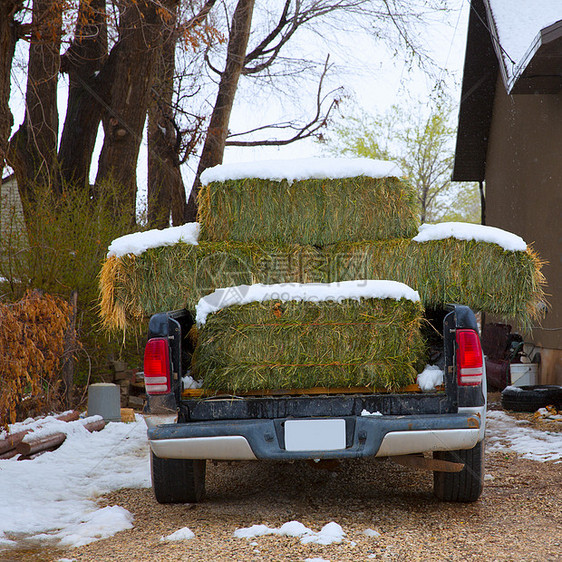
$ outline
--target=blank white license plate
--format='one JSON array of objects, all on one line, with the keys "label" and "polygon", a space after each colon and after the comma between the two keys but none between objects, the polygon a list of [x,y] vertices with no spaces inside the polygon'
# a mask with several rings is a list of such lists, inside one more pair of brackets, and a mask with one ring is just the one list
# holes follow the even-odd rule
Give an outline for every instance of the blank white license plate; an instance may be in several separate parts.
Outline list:
[{"label": "blank white license plate", "polygon": [[321,419],[319,420],[287,420],[285,423],[285,447],[287,451],[328,451],[346,449],[346,428],[344,419]]}]

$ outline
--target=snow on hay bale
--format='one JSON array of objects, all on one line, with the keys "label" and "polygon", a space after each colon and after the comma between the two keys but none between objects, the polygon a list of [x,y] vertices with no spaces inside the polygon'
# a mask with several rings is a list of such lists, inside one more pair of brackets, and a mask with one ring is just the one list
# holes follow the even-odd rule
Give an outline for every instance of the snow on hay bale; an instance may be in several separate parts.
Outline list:
[{"label": "snow on hay bale", "polygon": [[295,282],[299,283],[343,281],[357,279],[392,279],[407,284],[419,292],[424,307],[435,309],[453,301],[515,321],[522,327],[536,325],[545,300],[543,289],[542,262],[531,249],[509,251],[497,244],[480,240],[447,239],[420,242],[404,239],[370,242],[333,244],[323,249],[296,245],[275,245],[261,246],[236,242],[201,242],[197,245],[181,243],[164,247],[150,249],[138,256],[132,254],[109,257],[102,269],[101,282],[102,295],[101,312],[105,327],[122,329],[135,325],[153,313],[184,308],[193,311],[199,299],[217,288],[242,284]]},{"label": "snow on hay bale", "polygon": [[323,246],[339,241],[375,240],[414,236],[418,227],[415,190],[406,182],[398,177],[403,174],[394,163],[365,159],[327,159],[313,158],[308,159],[223,165],[206,170],[201,176],[202,186],[199,196],[199,220],[201,224],[201,239],[216,241],[228,240],[255,243],[294,243]]},{"label": "snow on hay bale", "polygon": [[294,282],[298,283],[317,282],[325,280],[325,275],[314,267],[320,260],[318,250],[310,246],[288,245],[284,246],[272,245],[265,247],[237,242],[202,242],[197,245],[181,243],[150,249],[139,255],[130,254],[109,256],[103,266],[100,279],[101,291],[101,301],[100,310],[104,326],[108,329],[123,329],[135,326],[154,313],[185,308],[193,311],[199,299],[218,288],[243,284]]},{"label": "snow on hay bale", "polygon": [[524,251],[507,251],[498,245],[478,240],[462,240],[448,238],[420,243],[409,240],[401,240],[333,245],[327,251],[329,262],[329,279],[346,280],[364,276],[366,270],[373,279],[391,278],[407,284],[417,290],[425,309],[438,309],[449,303],[465,304],[475,311],[483,311],[517,323],[519,327],[529,329],[539,321],[543,313],[546,299],[544,291],[544,277],[541,271],[543,262],[533,250],[528,248]]},{"label": "snow on hay bale", "polygon": [[269,389],[294,389],[320,387],[335,388],[361,386],[395,389],[415,382],[416,374],[424,362],[424,345],[420,331],[423,310],[416,292],[403,284],[390,281],[355,281],[335,284],[294,284],[241,286],[218,290],[200,301],[197,307],[197,319],[199,327],[198,342],[192,365],[195,378],[203,379],[205,388],[229,392],[236,392]]}]

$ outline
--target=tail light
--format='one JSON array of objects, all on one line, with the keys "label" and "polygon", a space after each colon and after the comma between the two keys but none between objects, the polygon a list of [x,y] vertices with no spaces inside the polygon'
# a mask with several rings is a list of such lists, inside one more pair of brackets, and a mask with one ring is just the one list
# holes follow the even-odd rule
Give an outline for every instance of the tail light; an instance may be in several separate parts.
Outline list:
[{"label": "tail light", "polygon": [[483,356],[479,336],[474,330],[466,329],[459,329],[456,331],[457,353],[457,362],[458,384],[462,386],[475,386],[482,383],[483,373]]},{"label": "tail light", "polygon": [[157,338],[149,339],[145,349],[144,360],[144,372],[145,386],[147,394],[165,394],[171,392],[169,346],[167,339]]}]

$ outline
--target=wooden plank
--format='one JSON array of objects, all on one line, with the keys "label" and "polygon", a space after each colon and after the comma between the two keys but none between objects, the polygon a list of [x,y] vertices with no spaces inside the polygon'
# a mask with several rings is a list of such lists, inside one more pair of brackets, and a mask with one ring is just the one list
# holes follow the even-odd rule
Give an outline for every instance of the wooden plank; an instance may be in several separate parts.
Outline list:
[{"label": "wooden plank", "polygon": [[[237,392],[235,396],[285,396],[289,395],[296,396],[310,395],[361,394],[385,394],[392,393],[396,394],[405,393],[421,393],[420,387],[416,384],[412,384],[395,391],[390,391],[383,388],[379,389],[375,389],[367,387],[345,387],[337,388],[317,387],[305,389],[286,389],[260,390],[241,392]],[[182,398],[200,398],[216,396],[233,396],[227,393],[210,389],[185,389],[182,393]],[[436,391],[444,390],[444,386],[437,386]]]}]

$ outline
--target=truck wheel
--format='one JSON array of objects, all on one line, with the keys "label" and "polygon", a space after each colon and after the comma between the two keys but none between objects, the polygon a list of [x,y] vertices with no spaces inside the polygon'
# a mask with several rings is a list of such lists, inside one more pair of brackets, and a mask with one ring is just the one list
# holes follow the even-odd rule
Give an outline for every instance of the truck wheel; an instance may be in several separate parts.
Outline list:
[{"label": "truck wheel", "polygon": [[528,385],[530,386],[512,387],[508,387],[502,392],[501,401],[503,409],[521,412],[534,412],[541,408],[550,405],[560,408],[562,405],[562,386],[552,385]]},{"label": "truck wheel", "polygon": [[157,501],[164,504],[171,503],[196,503],[203,499],[205,491],[206,460],[172,459],[158,458],[151,450],[151,470],[153,490]]},{"label": "truck wheel", "polygon": [[480,496],[483,488],[484,474],[484,441],[480,441],[474,448],[466,450],[448,451],[435,451],[433,454],[434,458],[459,463],[464,463],[465,466],[462,471],[453,473],[447,472],[434,472],[434,495],[439,499],[444,501],[459,502],[475,502]]}]

